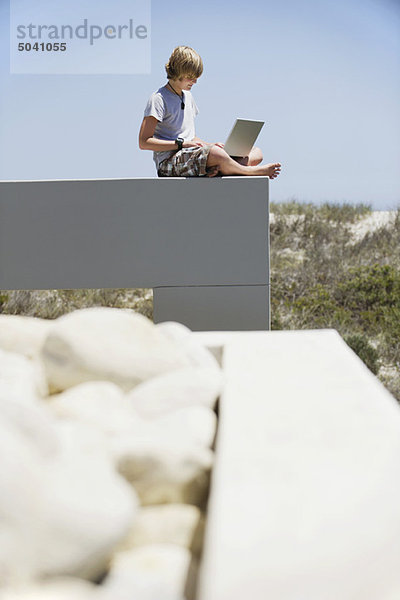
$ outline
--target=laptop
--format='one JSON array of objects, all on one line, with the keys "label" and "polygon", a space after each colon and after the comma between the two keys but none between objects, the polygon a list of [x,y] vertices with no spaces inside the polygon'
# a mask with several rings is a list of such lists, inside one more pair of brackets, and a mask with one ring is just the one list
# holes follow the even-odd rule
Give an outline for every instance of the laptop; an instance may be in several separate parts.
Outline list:
[{"label": "laptop", "polygon": [[248,155],[256,140],[264,124],[263,121],[240,119],[236,119],[235,123],[225,143],[224,148],[227,153],[231,156],[239,157],[248,156]]}]

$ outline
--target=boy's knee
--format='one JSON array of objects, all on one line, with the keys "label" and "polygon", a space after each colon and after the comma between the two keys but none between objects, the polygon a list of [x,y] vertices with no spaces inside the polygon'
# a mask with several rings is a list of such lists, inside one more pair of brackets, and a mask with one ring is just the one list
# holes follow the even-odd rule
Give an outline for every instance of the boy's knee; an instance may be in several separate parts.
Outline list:
[{"label": "boy's knee", "polygon": [[253,147],[251,151],[251,157],[252,161],[256,161],[257,163],[262,162],[263,158],[263,154],[260,148],[256,147]]},{"label": "boy's knee", "polygon": [[228,156],[227,152],[222,148],[218,146],[214,145],[212,145],[209,152],[209,156],[210,156],[214,158],[222,158],[222,159]]}]

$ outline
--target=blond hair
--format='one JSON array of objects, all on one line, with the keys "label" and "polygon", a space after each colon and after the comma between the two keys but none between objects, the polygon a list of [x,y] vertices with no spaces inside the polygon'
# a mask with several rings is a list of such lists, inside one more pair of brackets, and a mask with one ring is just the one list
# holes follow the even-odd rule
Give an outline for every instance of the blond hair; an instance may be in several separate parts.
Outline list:
[{"label": "blond hair", "polygon": [[178,46],[173,51],[165,67],[167,74],[167,78],[175,80],[185,76],[192,78],[200,77],[203,71],[203,63],[199,54],[191,48],[187,46]]}]

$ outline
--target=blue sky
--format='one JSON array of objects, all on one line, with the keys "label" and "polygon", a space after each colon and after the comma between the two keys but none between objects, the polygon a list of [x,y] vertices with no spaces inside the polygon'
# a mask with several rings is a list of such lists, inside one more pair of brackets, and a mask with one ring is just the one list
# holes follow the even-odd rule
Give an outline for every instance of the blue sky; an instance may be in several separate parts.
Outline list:
[{"label": "blue sky", "polygon": [[[11,75],[9,67],[9,1],[0,0],[0,179],[94,178],[155,176],[151,152],[138,150],[137,136],[148,95],[166,82],[164,65],[175,45],[184,44],[194,47],[203,57],[205,71],[192,91],[200,110],[196,123],[196,135],[208,141],[224,141],[236,117],[263,119],[266,123],[257,143],[262,148],[267,161],[280,161],[283,166],[281,177],[271,183],[271,200],[282,201],[295,198],[301,201],[366,202],[379,210],[400,206],[400,2],[392,0],[282,0],[278,2],[225,0],[196,3],[153,0],[151,27],[151,74],[136,75]],[[109,0],[92,0],[98,5],[110,6]]]}]

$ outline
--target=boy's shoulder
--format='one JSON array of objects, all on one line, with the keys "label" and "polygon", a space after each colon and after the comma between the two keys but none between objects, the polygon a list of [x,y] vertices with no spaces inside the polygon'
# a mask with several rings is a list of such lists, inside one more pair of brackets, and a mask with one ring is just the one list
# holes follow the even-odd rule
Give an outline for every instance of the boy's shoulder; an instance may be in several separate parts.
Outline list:
[{"label": "boy's shoulder", "polygon": [[166,104],[168,100],[167,89],[166,91],[165,86],[164,86],[162,87],[161,87],[157,90],[152,92],[148,98],[148,102],[152,103],[161,104]]},{"label": "boy's shoulder", "polygon": [[160,108],[161,109],[167,105],[167,103],[164,92],[163,93],[163,88],[159,88],[159,89],[151,93],[147,101],[147,106],[155,106]]},{"label": "boy's shoulder", "polygon": [[[180,107],[180,98],[171,93],[166,86],[162,86],[151,94],[147,102],[147,108],[152,107],[161,114],[174,114]],[[192,95],[190,91],[184,90],[184,99],[185,103],[192,107],[195,116],[199,111]]]},{"label": "boy's shoulder", "polygon": [[152,93],[151,96],[152,97],[158,96],[159,97],[166,98],[168,95],[168,91],[164,85],[157,90]]}]

